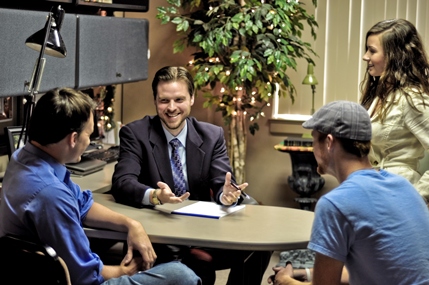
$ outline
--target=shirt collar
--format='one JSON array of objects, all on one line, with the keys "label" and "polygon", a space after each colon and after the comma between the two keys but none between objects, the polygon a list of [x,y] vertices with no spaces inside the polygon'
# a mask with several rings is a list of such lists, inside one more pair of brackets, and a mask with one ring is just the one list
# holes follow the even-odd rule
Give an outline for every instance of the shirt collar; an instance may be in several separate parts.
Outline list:
[{"label": "shirt collar", "polygon": [[175,137],[167,130],[165,128],[162,124],[162,127],[164,132],[168,143],[169,142],[176,137],[181,143],[183,147],[186,147],[187,128],[187,120],[185,120],[185,125],[181,132]]},{"label": "shirt collar", "polygon": [[39,148],[29,142],[28,141],[23,148],[24,150],[29,152],[47,162],[53,169],[56,176],[64,181],[70,175],[66,175],[68,171],[66,167],[50,155]]}]

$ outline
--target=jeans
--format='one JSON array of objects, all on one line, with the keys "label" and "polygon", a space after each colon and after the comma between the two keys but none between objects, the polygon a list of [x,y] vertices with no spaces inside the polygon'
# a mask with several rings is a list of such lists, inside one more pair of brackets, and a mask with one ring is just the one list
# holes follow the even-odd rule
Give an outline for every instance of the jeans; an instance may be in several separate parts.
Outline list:
[{"label": "jeans", "polygon": [[[179,246],[174,246],[154,243],[153,246],[157,255],[157,263],[162,264],[174,260],[181,260],[187,266],[193,270],[201,279],[203,285],[214,285],[216,278],[216,270],[230,269],[227,285],[260,285],[264,274],[269,264],[272,253],[271,251],[255,251],[231,250],[195,247]],[[207,254],[194,253],[196,249]]]},{"label": "jeans", "polygon": [[200,285],[202,284],[200,279],[193,271],[183,264],[177,261],[174,261],[166,263],[160,264],[150,269],[145,271],[141,271],[137,273],[132,276],[122,276],[118,278],[113,278],[106,281],[101,285]]}]

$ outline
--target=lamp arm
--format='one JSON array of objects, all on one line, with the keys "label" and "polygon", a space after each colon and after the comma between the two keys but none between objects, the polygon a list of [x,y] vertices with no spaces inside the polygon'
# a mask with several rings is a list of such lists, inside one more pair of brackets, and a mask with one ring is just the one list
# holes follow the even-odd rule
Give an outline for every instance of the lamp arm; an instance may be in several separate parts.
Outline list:
[{"label": "lamp arm", "polygon": [[315,111],[314,104],[315,93],[316,85],[311,85],[312,91],[312,104],[311,115],[313,115]]},{"label": "lamp arm", "polygon": [[45,37],[39,53],[39,55],[31,78],[28,92],[33,96],[37,94],[39,89],[43,71],[45,59],[43,58],[49,36],[50,31],[52,24],[52,20],[53,16],[51,11],[48,16],[48,18],[46,28]]},{"label": "lamp arm", "polygon": [[35,103],[35,95],[37,95],[40,87],[41,80],[43,73],[46,60],[43,58],[49,36],[50,30],[52,25],[52,21],[53,17],[52,12],[49,12],[48,18],[46,26],[45,37],[39,53],[39,55],[35,65],[29,85],[28,91],[30,94],[25,96],[26,100],[24,107],[24,114],[23,123],[19,138],[17,145],[18,149],[23,136],[24,136],[23,144],[27,142],[28,135],[27,128]]}]

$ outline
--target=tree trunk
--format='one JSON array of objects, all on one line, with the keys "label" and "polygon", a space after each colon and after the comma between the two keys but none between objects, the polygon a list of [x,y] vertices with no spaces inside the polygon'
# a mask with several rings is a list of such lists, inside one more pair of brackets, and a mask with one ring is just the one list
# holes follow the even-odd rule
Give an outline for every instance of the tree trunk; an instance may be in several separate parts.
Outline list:
[{"label": "tree trunk", "polygon": [[245,173],[245,163],[247,147],[246,131],[245,117],[245,113],[241,111],[237,111],[236,115],[232,117],[231,122],[229,126],[229,141],[228,145],[229,149],[229,153],[233,174],[235,175],[236,181],[239,184],[246,182]]}]

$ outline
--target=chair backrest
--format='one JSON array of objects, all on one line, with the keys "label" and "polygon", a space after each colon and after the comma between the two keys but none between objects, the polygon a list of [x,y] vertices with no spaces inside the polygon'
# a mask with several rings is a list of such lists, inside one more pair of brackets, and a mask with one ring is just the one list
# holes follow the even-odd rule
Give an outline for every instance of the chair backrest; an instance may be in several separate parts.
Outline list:
[{"label": "chair backrest", "polygon": [[70,285],[70,276],[66,265],[62,259],[58,257],[54,249],[50,246],[38,244],[14,237],[10,236],[0,237],[0,261],[1,259],[0,273],[1,279],[7,282],[4,284],[19,284]]},{"label": "chair backrest", "polygon": [[13,152],[17,149],[20,136],[22,131],[21,143],[20,141],[19,147],[22,147],[25,134],[25,130],[26,129],[22,130],[22,126],[6,126],[4,129],[7,145],[7,150],[9,158],[9,160]]}]

